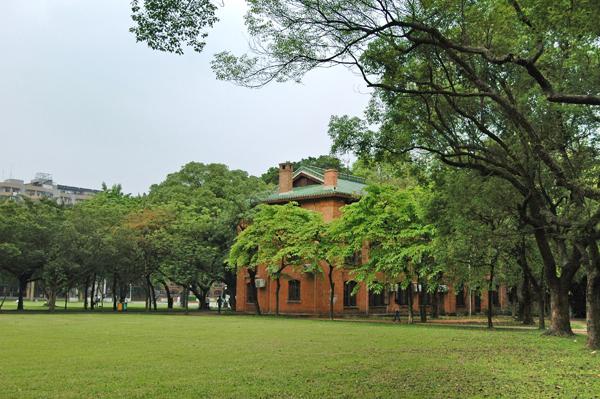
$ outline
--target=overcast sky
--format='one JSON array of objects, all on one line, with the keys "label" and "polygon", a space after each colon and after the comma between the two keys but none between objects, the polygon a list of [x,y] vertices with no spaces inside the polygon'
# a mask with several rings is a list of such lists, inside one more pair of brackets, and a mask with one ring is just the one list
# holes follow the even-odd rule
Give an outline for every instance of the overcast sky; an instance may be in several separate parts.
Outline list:
[{"label": "overcast sky", "polygon": [[263,89],[247,89],[216,80],[209,65],[214,53],[225,49],[240,53],[247,50],[248,37],[243,26],[244,4],[242,0],[229,0],[220,11],[221,20],[209,36],[207,46],[202,54],[190,52],[184,56],[155,52],[135,40],[127,30],[131,26],[129,0],[0,0],[0,179],[11,177],[29,180],[37,172],[51,173],[57,183],[97,188],[104,182],[122,184],[126,192],[140,193],[189,161],[224,163],[256,175],[279,162],[328,153],[330,143],[326,132],[329,117],[334,114],[360,115],[369,99],[368,90],[358,77],[343,68],[313,71],[302,83],[273,84]]}]

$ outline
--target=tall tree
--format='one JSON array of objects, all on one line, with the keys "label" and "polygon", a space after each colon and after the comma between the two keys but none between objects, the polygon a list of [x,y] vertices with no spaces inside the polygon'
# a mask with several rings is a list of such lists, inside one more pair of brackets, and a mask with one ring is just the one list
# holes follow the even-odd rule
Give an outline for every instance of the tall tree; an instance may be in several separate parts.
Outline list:
[{"label": "tall tree", "polygon": [[0,269],[13,276],[18,280],[19,290],[17,310],[24,310],[24,299],[27,283],[39,279],[43,269],[48,263],[50,259],[51,245],[55,232],[57,231],[60,209],[55,203],[45,200],[33,202],[24,198],[22,201],[6,200],[0,202]]},{"label": "tall tree", "polygon": [[56,306],[57,295],[62,290],[65,294],[65,301],[68,301],[68,295],[69,289],[74,287],[81,271],[78,261],[79,243],[79,239],[76,228],[65,218],[59,222],[50,245],[49,261],[41,273],[41,278],[46,293],[49,312],[54,310]]},{"label": "tall tree", "polygon": [[[584,262],[589,275],[587,312],[589,320],[598,320],[600,277],[597,255],[600,213],[595,205],[600,199],[596,178],[587,179],[586,175],[598,165],[597,125],[600,100],[600,79],[595,72],[600,64],[599,30],[596,21],[600,15],[600,9],[595,1],[557,2],[552,0],[470,1],[357,1],[253,0],[246,20],[260,57],[219,54],[214,65],[219,78],[231,79],[249,86],[261,86],[271,81],[298,80],[308,71],[320,66],[340,65],[353,67],[369,85],[383,94],[384,102],[402,110],[390,120],[391,132],[410,128],[418,137],[410,139],[400,136],[381,146],[396,151],[423,150],[433,153],[448,164],[502,177],[511,183],[522,195],[529,223],[535,231],[535,240],[542,256],[551,297],[551,334],[570,335],[567,294],[574,275]],[[588,330],[589,347],[600,347],[600,331]],[[590,322],[588,328],[600,327],[600,323]]]},{"label": "tall tree", "polygon": [[[557,335],[572,335],[569,318],[568,289],[586,254],[592,265],[599,234],[600,212],[595,205],[600,199],[597,180],[587,178],[594,165],[598,164],[598,109],[593,106],[600,105],[600,78],[588,79],[600,65],[599,32],[594,20],[600,15],[600,10],[594,2],[585,1],[558,3],[548,0],[498,2],[482,1],[350,1],[256,0],[251,2],[247,24],[260,49],[260,55],[236,57],[228,53],[219,53],[214,65],[218,77],[254,87],[281,80],[298,80],[308,71],[320,66],[341,65],[354,68],[376,92],[376,106],[372,108],[367,123],[342,117],[332,121],[332,132],[338,149],[377,150],[418,155],[421,151],[433,154],[449,165],[473,170],[505,179],[520,193],[523,204],[524,217],[535,232],[535,240],[543,259],[552,307],[550,332]],[[590,303],[588,314],[595,320],[600,310]],[[599,334],[588,334],[590,348],[600,345],[593,338]],[[376,123],[380,128],[373,132],[367,128]],[[593,299],[597,292],[588,292]]]},{"label": "tall tree", "polygon": [[[319,214],[299,207],[297,203],[292,202],[284,205],[260,205],[253,216],[251,223],[238,237],[231,250],[230,263],[238,267],[264,265],[266,272],[276,282],[275,305],[275,314],[279,316],[281,279],[285,270],[289,268],[295,268],[301,272],[305,271],[306,262],[305,237],[302,233],[302,227],[309,223],[318,221]],[[243,265],[244,260],[252,261],[252,265]]]},{"label": "tall tree", "polygon": [[467,170],[456,170],[441,168],[437,173],[434,204],[432,212],[438,226],[437,255],[439,259],[448,265],[450,274],[459,281],[472,286],[487,286],[488,304],[488,322],[491,328],[493,300],[491,295],[497,284],[514,285],[521,279],[538,287],[537,271],[539,267],[530,263],[530,259],[540,260],[532,256],[529,243],[532,233],[520,220],[520,204],[519,197],[512,187],[503,180],[492,177],[482,177]]},{"label": "tall tree", "polygon": [[153,308],[157,312],[157,299],[155,289],[155,279],[159,273],[160,261],[160,246],[156,238],[176,216],[168,210],[162,207],[145,207],[127,215],[126,226],[131,229],[136,241],[136,245],[139,249],[141,256],[140,260],[141,264],[143,281],[146,292],[146,310],[149,311]]},{"label": "tall tree", "polygon": [[[76,230],[77,244],[76,261],[80,270],[79,283],[83,287],[84,299],[84,308],[93,310],[96,305],[98,283],[106,278],[113,281],[113,299],[116,299],[115,294],[118,274],[124,276],[131,271],[131,267],[140,263],[131,258],[134,252],[139,255],[133,247],[132,234],[125,234],[124,225],[126,217],[139,206],[139,199],[123,194],[120,186],[116,185],[110,188],[104,185],[102,191],[89,200],[78,204],[68,213],[67,218],[71,226]],[[113,306],[116,311],[116,302],[113,300]],[[121,282],[127,285],[131,280]],[[122,266],[124,271],[118,271]]]},{"label": "tall tree", "polygon": [[329,317],[332,321],[334,317],[335,282],[334,277],[335,268],[344,267],[344,260],[347,254],[348,243],[344,241],[344,237],[340,235],[340,231],[337,227],[335,220],[328,223],[324,221],[321,214],[316,214],[305,223],[297,227],[299,238],[296,242],[296,250],[299,258],[304,260],[305,267],[310,266],[311,270],[318,270],[327,275],[327,279],[329,286]]},{"label": "tall tree", "polygon": [[[348,244],[349,254],[362,251],[363,245],[368,242],[369,250],[369,261],[352,270],[357,281],[365,281],[370,289],[378,291],[386,289],[378,279],[378,274],[382,274],[393,283],[400,282],[404,289],[408,289],[411,301],[413,284],[416,283],[424,289],[428,289],[434,292],[438,289],[440,273],[439,266],[435,261],[431,245],[435,234],[435,227],[427,219],[427,205],[430,195],[427,189],[419,186],[401,188],[389,185],[370,185],[365,195],[357,202],[343,208],[342,217],[334,223],[333,229],[335,236]],[[409,305],[409,321],[413,320],[412,301]],[[421,311],[421,317],[425,322],[425,315]],[[420,302],[423,304],[423,295]]]},{"label": "tall tree", "polygon": [[[229,250],[236,236],[240,223],[267,192],[269,187],[260,178],[252,176],[241,170],[231,170],[224,164],[205,164],[192,162],[183,166],[180,171],[171,174],[162,182],[151,187],[147,200],[149,204],[166,205],[185,211],[182,220],[197,218],[200,225],[195,233],[190,225],[181,224],[174,226],[170,233],[180,232],[183,236],[178,237],[191,243],[184,235],[190,233],[187,237],[195,235],[197,239],[194,244],[197,252],[206,248],[206,260],[210,257],[211,261],[202,265],[197,263],[189,271],[190,275],[199,270],[211,270],[212,280],[224,280],[230,297],[231,305],[235,310],[236,276],[225,264]],[[211,282],[202,280],[202,286]]]},{"label": "tall tree", "polygon": [[250,288],[252,291],[252,296],[255,300],[255,306],[256,314],[261,315],[260,303],[256,283],[256,277],[261,261],[259,257],[259,242],[262,238],[262,234],[261,230],[251,223],[251,219],[240,225],[240,231],[235,240],[230,250],[228,257],[228,268],[236,275],[240,273],[244,270],[248,272],[250,283]]},{"label": "tall tree", "polygon": [[175,218],[162,232],[154,237],[160,249],[160,271],[166,279],[180,285],[185,290],[189,290],[197,296],[200,310],[205,307],[205,299],[213,282],[224,280],[224,266],[226,250],[220,246],[230,241],[222,236],[229,234],[228,226],[221,226],[220,231],[215,224],[216,220],[208,213],[200,214],[196,210],[185,207],[179,207],[175,212]]}]

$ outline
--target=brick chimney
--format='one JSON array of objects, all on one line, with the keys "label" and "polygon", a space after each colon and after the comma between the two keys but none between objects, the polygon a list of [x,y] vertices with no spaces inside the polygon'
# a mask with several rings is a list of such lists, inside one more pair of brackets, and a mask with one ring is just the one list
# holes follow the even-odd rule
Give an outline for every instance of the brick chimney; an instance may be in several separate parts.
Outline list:
[{"label": "brick chimney", "polygon": [[335,169],[326,169],[324,173],[324,185],[326,186],[330,186],[334,187],[337,186],[338,176],[338,171]]},{"label": "brick chimney", "polygon": [[293,171],[293,167],[292,163],[288,161],[289,162],[281,163],[279,165],[279,193],[284,193],[292,191],[293,183],[292,179]]}]

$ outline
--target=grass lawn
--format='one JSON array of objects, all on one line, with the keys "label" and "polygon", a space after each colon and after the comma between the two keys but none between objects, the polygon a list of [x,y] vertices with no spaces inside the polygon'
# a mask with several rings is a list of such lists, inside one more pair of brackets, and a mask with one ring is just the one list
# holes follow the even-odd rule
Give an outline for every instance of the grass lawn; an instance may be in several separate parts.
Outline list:
[{"label": "grass lawn", "polygon": [[[35,301],[29,300],[24,300],[24,307],[26,311],[42,311],[46,312],[48,309],[44,299],[40,299]],[[67,306],[67,311],[74,311],[78,312],[84,310],[84,302],[69,302]],[[144,301],[137,301],[135,302],[128,303],[128,310],[143,311],[145,307]],[[1,310],[17,310],[17,303],[15,299],[7,299],[3,305]],[[112,312],[112,302],[107,302],[97,306],[96,311],[105,311]],[[56,305],[57,311],[64,312],[64,300],[57,300]],[[158,302],[157,307],[162,310],[167,310],[167,304]],[[197,303],[189,303],[189,309],[192,310],[197,309]],[[176,311],[184,311],[178,305],[175,308]],[[0,303],[2,299],[0,298]]]},{"label": "grass lawn", "polygon": [[443,326],[414,326],[364,322],[313,320],[269,317],[162,314],[59,313],[55,314],[7,312],[0,315],[0,398],[134,398],[157,397],[161,398],[342,397],[441,397],[572,397],[585,398],[600,397],[600,353],[594,354],[584,348],[584,337],[565,339],[540,336],[537,331],[486,330]]}]

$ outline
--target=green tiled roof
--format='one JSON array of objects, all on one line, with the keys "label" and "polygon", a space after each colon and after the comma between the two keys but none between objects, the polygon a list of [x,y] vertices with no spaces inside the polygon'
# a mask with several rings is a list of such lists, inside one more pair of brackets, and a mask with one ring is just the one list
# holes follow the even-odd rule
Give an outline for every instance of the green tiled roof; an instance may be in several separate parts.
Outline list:
[{"label": "green tiled roof", "polygon": [[320,168],[310,166],[303,166],[294,172],[293,179],[302,174],[313,178],[321,183],[299,187],[294,187],[292,191],[284,193],[275,192],[267,197],[265,202],[283,202],[295,200],[335,196],[350,197],[357,197],[363,194],[366,184],[363,178],[358,177],[342,173],[338,174],[337,186],[323,186],[324,174],[325,170]]}]

